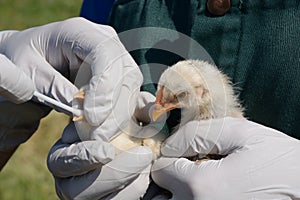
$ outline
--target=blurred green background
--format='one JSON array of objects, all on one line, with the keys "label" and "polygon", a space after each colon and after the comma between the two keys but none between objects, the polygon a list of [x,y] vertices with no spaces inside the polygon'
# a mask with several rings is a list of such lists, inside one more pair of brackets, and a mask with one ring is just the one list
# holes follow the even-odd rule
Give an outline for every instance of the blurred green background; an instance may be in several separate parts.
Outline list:
[{"label": "blurred green background", "polygon": [[[0,173],[0,200],[47,200],[58,199],[55,192],[54,183],[53,179],[46,166],[46,159],[48,152],[51,147],[60,136],[64,127],[67,123],[69,118],[63,114],[52,111],[50,115],[43,119],[38,130],[28,142],[20,146],[8,163]],[[21,30],[27,28],[65,19],[79,15],[82,0],[0,0],[0,31],[10,29]]]}]

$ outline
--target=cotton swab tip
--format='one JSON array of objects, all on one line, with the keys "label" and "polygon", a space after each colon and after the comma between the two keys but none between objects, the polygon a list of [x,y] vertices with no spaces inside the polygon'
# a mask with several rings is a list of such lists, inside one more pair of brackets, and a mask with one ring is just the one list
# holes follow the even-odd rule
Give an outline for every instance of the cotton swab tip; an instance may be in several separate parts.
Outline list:
[{"label": "cotton swab tip", "polygon": [[77,109],[62,103],[45,95],[40,93],[36,91],[34,92],[34,96],[38,98],[38,99],[49,103],[63,109],[72,113],[77,116],[79,116],[83,115],[83,110]]}]

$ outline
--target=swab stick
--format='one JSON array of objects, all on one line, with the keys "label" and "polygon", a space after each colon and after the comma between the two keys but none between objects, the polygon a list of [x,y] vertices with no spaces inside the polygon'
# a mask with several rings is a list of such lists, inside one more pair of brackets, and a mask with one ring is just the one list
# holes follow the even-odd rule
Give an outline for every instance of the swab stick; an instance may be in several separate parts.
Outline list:
[{"label": "swab stick", "polygon": [[35,91],[33,95],[38,98],[47,102],[56,106],[72,113],[76,116],[82,116],[83,114],[83,110],[77,109],[62,103],[45,95],[40,93],[36,91]]}]

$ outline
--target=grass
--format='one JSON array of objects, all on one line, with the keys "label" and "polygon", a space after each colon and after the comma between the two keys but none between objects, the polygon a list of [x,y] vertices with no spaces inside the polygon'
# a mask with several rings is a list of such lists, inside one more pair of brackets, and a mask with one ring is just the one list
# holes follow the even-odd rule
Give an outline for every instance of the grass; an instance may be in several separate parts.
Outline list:
[{"label": "grass", "polygon": [[64,127],[67,123],[69,119],[66,115],[52,111],[51,114],[42,120],[39,128],[29,141],[19,147],[17,151],[9,161],[0,174],[0,199],[5,200],[32,200],[36,199],[38,200],[57,199],[55,192],[53,179],[46,165],[46,159],[49,149],[60,136]]},{"label": "grass", "polygon": [[9,0],[11,1],[0,0],[0,30],[9,29],[18,29],[18,30],[51,22],[65,19],[70,17],[74,17],[79,15],[82,0]]},{"label": "grass", "polygon": [[[8,163],[0,173],[0,200],[47,200],[58,199],[55,192],[53,179],[46,166],[46,159],[48,152],[51,147],[60,136],[64,127],[67,123],[69,118],[63,114],[55,112],[51,112],[50,115],[42,120],[39,128],[30,140],[20,146]],[[0,30],[6,30],[11,29],[20,30],[34,26],[45,24],[51,22],[65,19],[79,15],[82,0],[12,0],[8,1],[0,0]]]}]

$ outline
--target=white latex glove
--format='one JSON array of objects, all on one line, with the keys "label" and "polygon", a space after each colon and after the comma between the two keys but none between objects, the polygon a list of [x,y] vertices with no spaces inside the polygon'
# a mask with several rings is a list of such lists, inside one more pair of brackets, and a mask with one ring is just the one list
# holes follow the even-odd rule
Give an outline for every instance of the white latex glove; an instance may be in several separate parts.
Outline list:
[{"label": "white latex glove", "polygon": [[57,141],[51,149],[48,156],[48,167],[54,176],[63,178],[66,177],[81,175],[86,173],[91,170],[93,170],[98,167],[109,162],[114,158],[115,154],[115,150],[113,146],[108,143],[99,140],[81,141],[77,134],[77,132],[73,122],[71,122],[65,129],[61,139]]},{"label": "white latex glove", "polygon": [[[151,93],[145,92],[135,92],[130,99],[123,99],[121,96],[122,101],[118,101],[112,112],[100,127],[95,127],[91,126],[84,121],[79,121],[75,122],[75,125],[81,140],[102,140],[108,142],[117,135],[116,133],[126,132],[127,128],[130,127],[134,129],[131,134],[137,137],[143,137],[145,138],[150,137],[158,133],[162,129],[166,119],[167,119],[167,114],[165,114],[160,117],[155,121],[153,121],[152,116],[152,110],[154,109],[154,105],[155,97]],[[127,92],[129,96],[129,87],[124,87],[122,86],[120,95],[127,96],[126,94]],[[140,126],[136,121],[144,123],[144,126]],[[155,127],[156,131],[150,130]],[[127,104],[130,106],[123,106]]]},{"label": "white latex glove", "polygon": [[55,178],[56,188],[58,196],[62,199],[98,199],[106,197],[109,199],[137,199],[145,193],[149,182],[150,165],[152,160],[152,153],[150,149],[146,147],[138,147],[122,153],[115,157],[115,151],[113,146],[106,142],[98,140],[86,141],[80,141],[73,123],[71,123],[64,131],[62,138],[51,148],[48,158],[48,167]]},{"label": "white latex glove", "polygon": [[[74,18],[63,21],[47,24],[43,26],[31,28],[23,31],[6,31],[0,32],[0,53],[4,55],[9,59],[33,81],[36,90],[65,104],[72,105],[73,96],[78,92],[78,89],[73,83],[77,82],[78,86],[87,85],[84,109],[84,114],[87,121],[93,126],[95,126],[100,134],[104,134],[108,132],[112,135],[116,134],[109,121],[105,122],[108,116],[112,115],[112,111],[116,103],[125,99],[130,99],[128,95],[132,95],[134,100],[135,93],[131,90],[138,90],[142,82],[142,75],[134,61],[119,40],[115,31],[110,26],[98,25],[93,23],[82,18]],[[50,112],[43,106],[30,102],[18,107],[8,103],[2,98],[0,102],[1,113],[0,118],[0,153],[8,150],[12,151],[21,143],[27,140],[37,128],[40,119]],[[123,104],[124,109],[118,113],[124,121],[129,121],[127,111],[135,108],[128,108],[130,104]],[[129,86],[122,93],[121,89],[122,85],[124,87]],[[80,70],[79,78],[76,78],[78,70]],[[11,110],[15,111],[13,115],[10,114]],[[118,98],[121,93],[122,97]],[[98,127],[103,124],[102,128]],[[31,113],[30,117],[27,113]]]},{"label": "white latex glove", "polygon": [[[78,71],[81,66],[87,69],[81,69],[85,74],[79,74],[79,79],[88,79],[84,108],[84,115],[89,124],[96,126],[100,126],[111,113],[113,108],[116,103],[120,93],[122,84],[129,85],[131,89],[138,89],[142,83],[142,75],[134,61],[120,41],[114,29],[108,26],[95,24],[87,20],[78,17],[33,28],[11,34],[1,41],[0,52],[8,57],[12,62],[23,70],[34,82],[36,90],[60,101],[67,104],[71,104],[75,93],[79,90],[71,83],[76,81],[76,76]],[[129,74],[130,78],[124,83],[124,74]],[[82,80],[77,80],[78,83],[85,84]],[[92,77],[87,77],[90,71]]]},{"label": "white latex glove", "polygon": [[[298,159],[300,152],[300,142],[280,132],[244,119],[228,118],[190,122],[182,127],[173,135],[167,140],[161,151],[163,155],[167,156],[160,159],[154,164],[152,171],[152,178],[159,185],[167,189],[173,193],[172,199],[191,199],[216,200],[223,199],[228,200],[273,199],[300,199],[300,160]],[[204,155],[208,153],[215,153],[228,156],[220,160],[210,160],[197,164],[184,158],[174,158],[174,157],[194,155]]]},{"label": "white latex glove", "polygon": [[31,99],[33,95],[34,89],[34,85],[31,79],[22,71],[13,64],[8,58],[3,55],[0,54],[0,96],[4,97],[10,101],[16,103],[22,103],[27,101]]},{"label": "white latex glove", "polygon": [[[48,167],[54,176],[56,181],[56,190],[61,199],[98,199],[103,197],[105,199],[137,199],[145,193],[149,184],[150,167],[152,159],[152,151],[146,147],[138,147],[122,153],[116,156],[114,147],[108,143],[109,138],[82,141],[78,135],[78,131],[73,122],[66,127],[60,140],[52,147],[48,156]],[[152,94],[145,92],[138,92],[135,108],[134,117],[140,121],[147,123],[151,122],[151,115],[149,111],[153,105],[155,98]],[[118,126],[111,128],[120,131]]]}]

